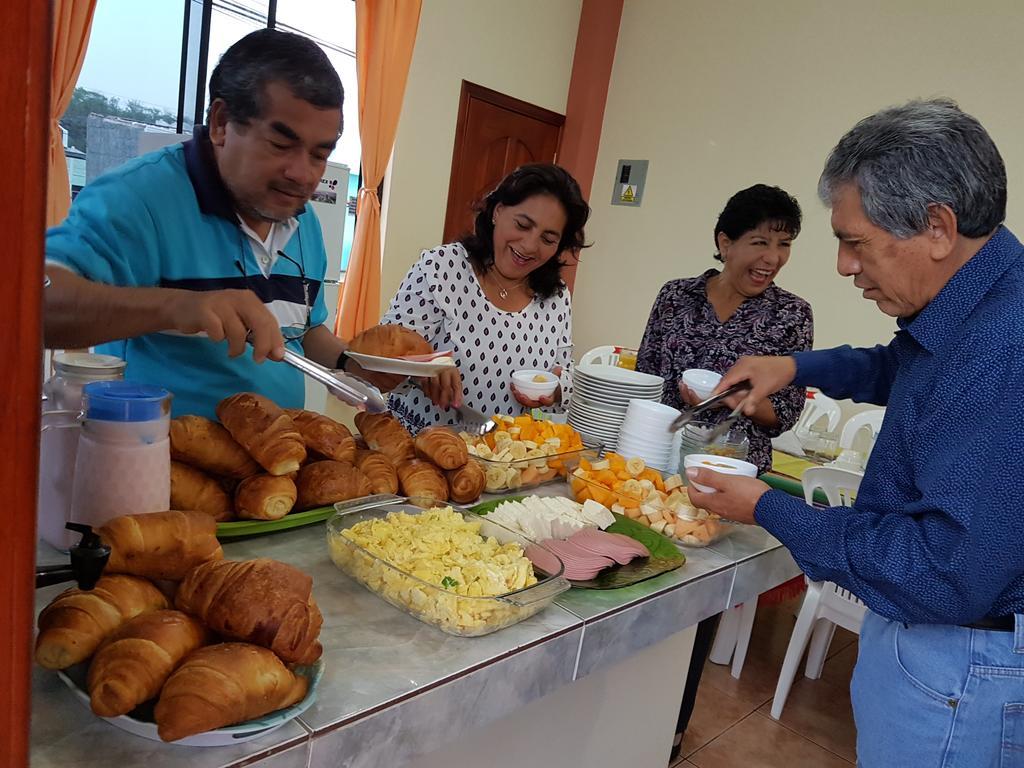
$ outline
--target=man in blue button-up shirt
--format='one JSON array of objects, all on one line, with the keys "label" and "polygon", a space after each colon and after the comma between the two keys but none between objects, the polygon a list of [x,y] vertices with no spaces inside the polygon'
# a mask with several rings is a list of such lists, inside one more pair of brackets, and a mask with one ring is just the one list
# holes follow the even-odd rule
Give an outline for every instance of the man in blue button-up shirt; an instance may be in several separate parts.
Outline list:
[{"label": "man in blue button-up shirt", "polygon": [[858,758],[863,766],[1024,765],[1024,615],[1024,453],[1020,448],[1024,422],[1024,247],[1004,226],[1007,176],[998,150],[979,122],[948,101],[923,101],[879,112],[857,124],[832,151],[819,184],[819,194],[832,209],[832,225],[839,243],[838,270],[885,313],[897,318],[899,329],[890,344],[869,349],[836,348],[780,358],[743,358],[723,379],[720,389],[747,378],[754,384],[745,409],[789,383],[818,386],[829,396],[888,406],[885,419],[853,507],[815,509],[757,480],[722,476],[703,470],[691,479],[716,488],[717,494],[690,493],[695,504],[733,519],[758,523],[780,538],[811,580],[833,582],[853,592],[868,605],[851,692],[858,733]]}]

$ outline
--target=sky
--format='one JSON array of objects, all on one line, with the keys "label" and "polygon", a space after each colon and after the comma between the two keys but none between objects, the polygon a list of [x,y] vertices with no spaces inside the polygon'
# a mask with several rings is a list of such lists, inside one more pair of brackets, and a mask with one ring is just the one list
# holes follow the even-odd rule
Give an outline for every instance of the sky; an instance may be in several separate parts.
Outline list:
[{"label": "sky", "polygon": [[[175,115],[177,111],[184,3],[180,0],[97,0],[89,45],[78,85],[107,95],[162,108]],[[355,3],[350,0],[278,0],[277,21],[305,32],[313,32],[322,39],[351,51],[355,48]],[[345,131],[331,159],[358,169],[359,157],[357,89],[354,57],[330,48],[324,50],[341,76],[346,95],[344,110]],[[252,10],[266,15],[267,0],[216,0],[212,15],[208,77],[220,55],[235,40],[262,25],[241,18],[231,7]],[[199,4],[193,3],[193,13],[198,12]]]}]

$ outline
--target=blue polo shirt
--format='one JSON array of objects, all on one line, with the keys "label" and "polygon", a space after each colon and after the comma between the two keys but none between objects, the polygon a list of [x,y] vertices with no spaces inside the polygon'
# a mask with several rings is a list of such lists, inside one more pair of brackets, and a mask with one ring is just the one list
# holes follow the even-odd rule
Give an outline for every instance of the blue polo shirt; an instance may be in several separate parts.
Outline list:
[{"label": "blue polo shirt", "polygon": [[840,348],[796,354],[797,384],[818,386],[829,396],[888,406],[853,507],[815,509],[780,491],[765,492],[755,508],[756,520],[787,546],[810,579],[831,581],[851,591],[880,616],[907,623],[961,624],[1024,612],[1024,469],[1021,464],[1024,424],[1024,246],[1002,226],[915,317],[898,321],[900,328],[890,344],[869,349]]},{"label": "blue polo shirt", "polygon": [[[158,287],[205,291],[231,288],[253,290],[285,327],[305,320],[306,308],[303,272],[308,290],[311,328],[324,323],[328,315],[321,288],[326,270],[326,255],[319,222],[309,203],[297,214],[298,228],[283,250],[291,260],[279,257],[267,277],[262,274],[248,239],[240,227],[230,194],[220,177],[206,129],[198,128],[194,139],[147,154],[101,176],[81,190],[64,222],[46,233],[46,258],[92,281],[127,287]],[[304,375],[282,362],[254,363],[250,348],[237,358],[227,356],[227,342],[214,342],[204,337],[156,333],[99,346],[96,351],[119,356],[127,362],[125,376],[128,380],[165,387],[174,394],[173,415],[196,414],[212,418],[218,401],[241,390],[263,394],[283,407],[301,407],[304,403]],[[301,341],[287,342],[292,351],[302,352]]]}]

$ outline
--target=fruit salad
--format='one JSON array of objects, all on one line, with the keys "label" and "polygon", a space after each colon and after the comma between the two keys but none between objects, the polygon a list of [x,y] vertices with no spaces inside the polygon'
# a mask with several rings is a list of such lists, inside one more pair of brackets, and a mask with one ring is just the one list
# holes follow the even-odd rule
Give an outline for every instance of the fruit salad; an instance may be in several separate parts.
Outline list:
[{"label": "fruit salad", "polygon": [[582,456],[569,481],[575,500],[581,502],[592,499],[608,507],[614,512],[622,514],[686,545],[703,547],[721,539],[732,530],[731,526],[722,522],[718,516],[696,508],[691,504],[682,477],[676,474],[664,479],[658,471],[647,467],[641,458],[628,459],[616,453],[608,453],[602,457]]},{"label": "fruit salad", "polygon": [[584,448],[581,437],[570,425],[535,419],[529,415],[515,416],[493,416],[497,428],[483,436],[461,433],[470,453],[484,468],[486,480],[485,492],[494,493],[532,487],[567,476],[567,460],[576,458]]}]

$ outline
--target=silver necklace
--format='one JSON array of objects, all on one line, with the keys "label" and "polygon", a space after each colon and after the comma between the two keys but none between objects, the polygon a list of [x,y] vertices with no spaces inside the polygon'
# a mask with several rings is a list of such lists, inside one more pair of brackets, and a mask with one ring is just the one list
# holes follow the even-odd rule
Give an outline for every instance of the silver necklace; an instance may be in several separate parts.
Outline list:
[{"label": "silver necklace", "polygon": [[524,278],[516,283],[510,288],[506,289],[497,277],[497,268],[493,267],[491,274],[492,278],[497,284],[499,288],[499,297],[503,300],[507,299],[510,290],[513,290],[523,284],[527,278]]}]

